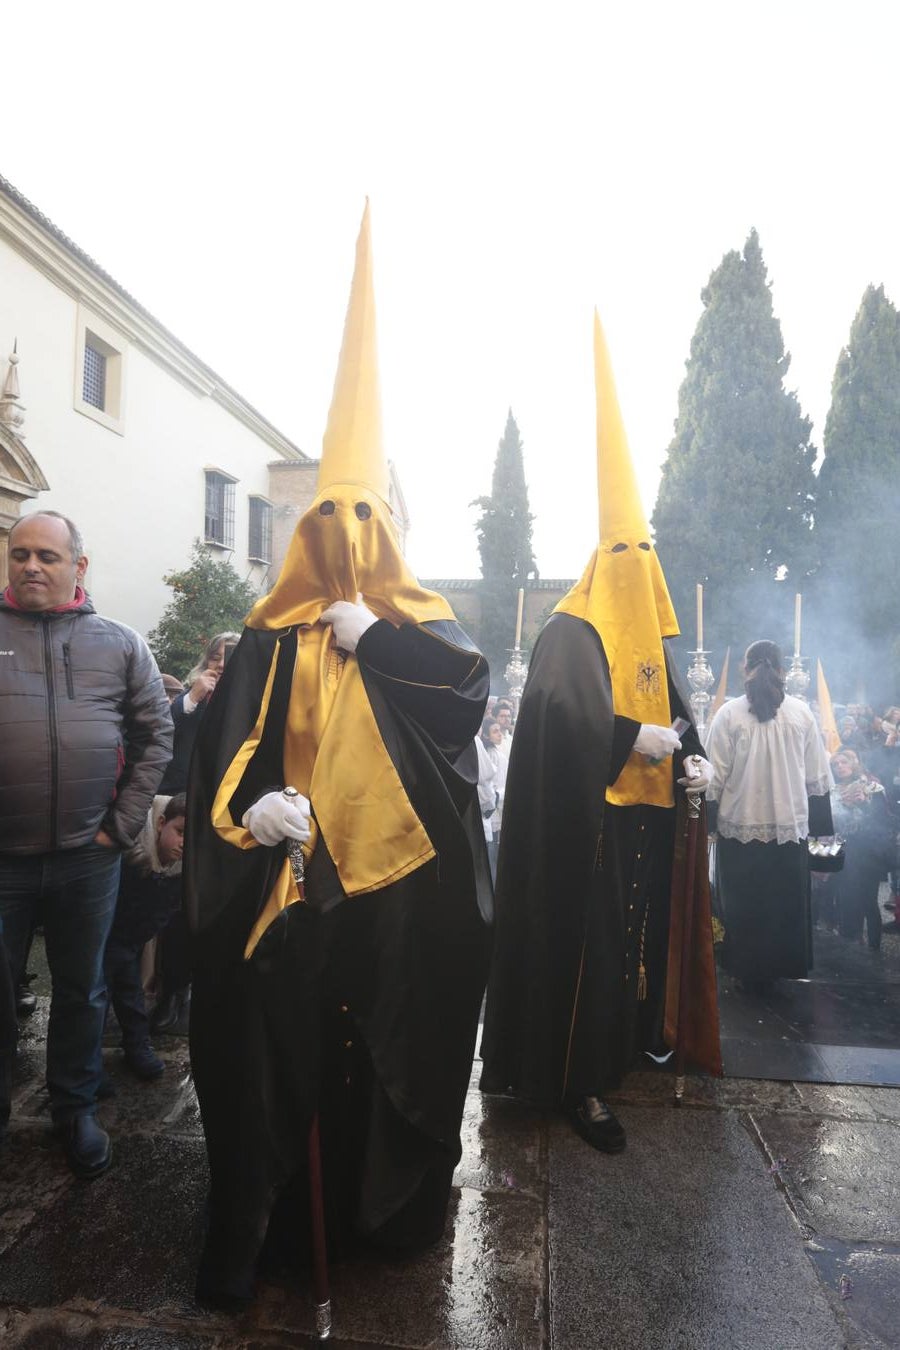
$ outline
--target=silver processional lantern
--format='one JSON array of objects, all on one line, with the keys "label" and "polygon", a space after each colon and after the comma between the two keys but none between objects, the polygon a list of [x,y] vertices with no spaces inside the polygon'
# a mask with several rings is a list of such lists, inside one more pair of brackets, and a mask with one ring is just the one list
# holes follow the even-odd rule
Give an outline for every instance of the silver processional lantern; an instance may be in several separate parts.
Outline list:
[{"label": "silver processional lantern", "polygon": [[516,629],[515,634],[515,644],[511,652],[511,658],[506,667],[504,673],[509,695],[515,702],[515,713],[517,717],[528,669],[527,663],[523,661],[521,651],[521,638],[524,598],[524,589],[520,588],[518,592]]},{"label": "silver processional lantern", "polygon": [[709,651],[703,647],[703,585],[698,583],[696,587],[697,643],[696,650],[689,652],[691,664],[687,672],[687,678],[692,691],[689,697],[694,722],[701,741],[705,740],[709,710],[712,698],[709,692],[714,682],[715,678],[708,661]]},{"label": "silver processional lantern", "polygon": [[788,694],[806,701],[810,682],[809,661],[801,656],[801,616],[802,596],[798,592],[795,596],[794,651],[790,666],[785,677],[785,689]]}]

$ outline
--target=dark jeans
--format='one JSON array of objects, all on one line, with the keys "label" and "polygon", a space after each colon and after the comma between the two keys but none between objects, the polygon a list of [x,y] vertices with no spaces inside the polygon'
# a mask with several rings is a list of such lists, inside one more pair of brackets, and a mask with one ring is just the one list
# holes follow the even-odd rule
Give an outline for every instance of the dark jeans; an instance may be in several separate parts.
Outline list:
[{"label": "dark jeans", "polygon": [[125,1050],[136,1050],[150,1043],[150,1026],[146,1008],[140,968],[144,943],[129,942],[114,931],[107,942],[104,966],[109,996],[122,1034],[122,1045]]},{"label": "dark jeans", "polygon": [[92,843],[78,848],[31,856],[0,854],[0,925],[14,985],[22,980],[31,930],[38,921],[43,925],[52,991],[47,1043],[47,1079],[52,1115],[56,1123],[94,1111],[102,1066],[102,1036],[106,1005],[106,985],[103,970],[104,951],[115,913],[121,854]]}]

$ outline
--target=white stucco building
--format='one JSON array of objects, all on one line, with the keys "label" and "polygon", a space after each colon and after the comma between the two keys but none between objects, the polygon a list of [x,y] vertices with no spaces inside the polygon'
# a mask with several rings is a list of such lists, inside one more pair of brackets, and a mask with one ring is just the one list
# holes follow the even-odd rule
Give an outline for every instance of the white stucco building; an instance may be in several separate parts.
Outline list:
[{"label": "white stucco building", "polygon": [[[188,563],[193,539],[205,540],[219,557],[229,557],[240,575],[263,591],[272,581],[275,511],[270,494],[270,464],[313,463],[164,327],[5,180],[0,178],[0,519],[0,572],[5,585],[5,537],[15,517],[39,506],[61,511],[79,524],[91,562],[87,583],[99,611],[127,622],[146,635],[172,596],[161,575]],[[17,362],[6,364],[16,344]]]}]

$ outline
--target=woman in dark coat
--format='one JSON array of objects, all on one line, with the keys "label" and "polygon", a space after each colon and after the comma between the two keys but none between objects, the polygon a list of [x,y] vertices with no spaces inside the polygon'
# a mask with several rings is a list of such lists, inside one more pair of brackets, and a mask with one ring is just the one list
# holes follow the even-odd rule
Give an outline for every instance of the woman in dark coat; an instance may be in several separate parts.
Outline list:
[{"label": "woman in dark coat", "polygon": [[839,931],[844,938],[862,941],[864,924],[869,949],[880,950],[882,921],[878,898],[881,881],[885,879],[893,860],[895,829],[883,785],[863,768],[854,750],[842,749],[835,753],[831,761],[835,782],[832,803],[836,830],[845,840],[845,865],[836,882]]}]

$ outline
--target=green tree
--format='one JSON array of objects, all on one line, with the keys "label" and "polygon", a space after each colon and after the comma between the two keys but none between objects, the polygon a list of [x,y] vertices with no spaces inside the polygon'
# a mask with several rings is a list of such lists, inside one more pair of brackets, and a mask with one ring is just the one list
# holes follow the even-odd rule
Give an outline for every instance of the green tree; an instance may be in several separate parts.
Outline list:
[{"label": "green tree", "polygon": [[866,290],[837,363],[824,436],[824,457],[817,490],[816,529],[821,565],[817,579],[815,611],[819,641],[833,684],[847,699],[864,689],[869,698],[895,702],[900,685],[900,590],[896,583],[897,544],[900,537],[900,316],[881,286],[870,285]]},{"label": "green tree", "polygon": [[482,511],[475,525],[481,562],[481,569],[479,642],[491,668],[493,689],[502,688],[504,671],[514,644],[518,589],[527,585],[527,578],[538,575],[532,551],[532,521],[524,470],[522,442],[517,424],[510,409],[503,437],[499,442],[493,472],[491,494],[477,499],[471,504]]},{"label": "green tree", "polygon": [[729,644],[738,649],[761,635],[785,639],[791,634],[792,597],[813,564],[814,450],[810,422],[802,413],[796,394],[783,385],[790,361],[773,308],[770,287],[756,230],[748,236],[743,252],[728,251],[701,293],[704,308],[695,330],[680,392],[675,434],[669,447],[653,518],[657,548],[684,632],[684,642],[694,646],[694,587],[704,582],[706,644],[719,656]]},{"label": "green tree", "polygon": [[162,578],[174,593],[157,626],[147,637],[161,670],[183,676],[195,665],[205,646],[219,632],[241,629],[245,616],[258,597],[254,587],[241,579],[229,560],[217,561],[199,540],[194,540],[191,563],[187,568],[167,574]]}]

